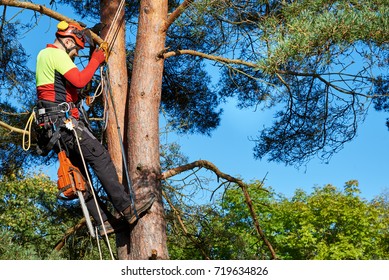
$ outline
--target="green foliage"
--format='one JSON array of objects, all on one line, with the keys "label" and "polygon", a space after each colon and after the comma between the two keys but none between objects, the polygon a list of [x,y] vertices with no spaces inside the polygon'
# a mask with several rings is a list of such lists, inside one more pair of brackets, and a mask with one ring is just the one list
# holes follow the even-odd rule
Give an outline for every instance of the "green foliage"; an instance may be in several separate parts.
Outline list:
[{"label": "green foliage", "polygon": [[[362,5],[357,1],[308,0],[300,1],[196,1],[196,11],[191,10],[187,13],[189,21],[207,36],[203,39],[209,42],[219,34],[217,47],[215,53],[242,61],[256,63],[257,69],[243,65],[228,65],[224,68],[219,85],[221,98],[232,97],[238,98],[238,107],[268,108],[276,107],[274,123],[265,127],[255,141],[254,156],[259,159],[266,158],[271,161],[300,165],[315,156],[327,161],[347,143],[355,137],[359,123],[363,122],[369,107],[370,100],[365,96],[382,95],[387,94],[380,85],[387,84],[387,77],[383,75],[387,72],[389,16],[388,1],[364,1]],[[214,26],[212,33],[207,31],[207,26]],[[206,19],[207,24],[196,26]]]},{"label": "green foliage", "polygon": [[[292,198],[279,197],[270,191],[266,192],[260,186],[259,182],[253,183],[250,187],[249,192],[258,216],[260,224],[280,259],[295,259],[308,260],[312,259],[327,260],[365,259],[363,260],[384,259],[389,258],[389,247],[387,242],[389,237],[388,200],[383,196],[369,202],[359,197],[358,181],[349,181],[342,192],[332,185],[315,188],[312,194],[308,194],[301,190],[297,190]],[[203,250],[210,259],[270,259],[270,253],[256,233],[244,199],[241,190],[236,187],[227,190],[217,205],[211,205],[196,210],[198,214],[190,213],[185,223],[190,225],[190,236],[197,241],[193,242],[178,232],[168,238],[175,240],[169,242],[172,258],[189,259],[193,256],[205,258],[193,252]]]},{"label": "green foliage", "polygon": [[358,196],[359,191],[357,182],[351,181],[346,183],[345,190],[341,192],[331,185],[327,185],[322,188],[316,188],[310,196],[303,193],[297,193],[291,200],[283,199],[276,208],[272,220],[280,223],[281,227],[274,237],[277,245],[278,252],[283,258],[292,259],[384,259],[388,257],[389,252],[380,250],[384,236],[388,234],[388,226],[383,218],[385,214],[383,206],[374,202],[367,202]]},{"label": "green foliage", "polygon": [[[252,220],[243,196],[241,189],[235,186],[229,188],[215,204],[183,209],[185,212],[183,223],[186,225],[188,233],[184,235],[173,215],[168,228],[174,228],[174,231],[169,232],[169,253],[172,259],[213,259],[219,259],[223,260],[232,259],[270,259],[270,254],[263,242],[259,239],[254,227],[252,225]],[[261,189],[261,182],[255,182],[250,185],[250,192],[251,198],[255,203],[256,208],[260,207],[261,211],[258,213],[261,220],[269,215],[269,210],[268,205],[272,199],[267,190]]]},{"label": "green foliage", "polygon": [[[17,247],[21,246],[34,251],[36,256],[43,258],[47,255],[47,243],[54,242],[53,238],[60,236],[60,228],[55,228],[58,223],[50,213],[54,212],[56,207],[55,188],[52,182],[46,177],[40,176],[36,176],[19,180],[15,178],[15,174],[3,179],[0,183],[0,230],[9,232],[8,239],[12,237],[12,241]],[[15,258],[24,256],[15,254]],[[39,240],[38,243],[33,241]]]},{"label": "green foliage", "polygon": [[[359,197],[358,181],[348,181],[342,191],[331,185],[316,187],[310,195],[298,189],[291,199],[276,195],[272,190],[262,188],[261,182],[252,182],[248,190],[261,227],[280,259],[328,259],[387,259],[389,255],[389,205],[388,193],[384,194],[369,202]],[[0,259],[100,259],[99,252],[95,241],[88,236],[86,228],[82,228],[70,235],[60,252],[54,252],[53,248],[68,229],[72,227],[82,215],[77,205],[63,204],[56,199],[56,185],[42,174],[18,179],[14,176],[0,180]],[[236,186],[229,186],[215,203],[198,206],[187,206],[173,191],[169,192],[170,197],[175,197],[174,208],[166,207],[169,255],[171,259],[269,259],[271,256],[268,249],[256,232],[241,189]],[[110,258],[107,248],[101,243],[103,258]],[[111,247],[115,248],[114,242],[111,238]]]},{"label": "green foliage", "polygon": [[92,241],[86,238],[87,234],[85,228],[79,230],[71,235],[61,252],[53,252],[54,247],[63,237],[66,231],[77,223],[82,216],[78,203],[67,202],[63,203],[57,199],[57,185],[47,177],[43,175],[21,176],[18,178],[14,175],[3,178],[0,182],[0,232],[5,234],[1,234],[0,258],[5,259],[57,259],[61,258],[70,259],[80,259],[99,258],[96,246]]},{"label": "green foliage", "polygon": [[389,15],[388,5],[378,5],[373,1],[367,1],[362,4],[356,2],[351,4],[350,1],[315,1],[308,0],[304,1],[295,1],[290,4],[283,4],[278,13],[272,14],[278,21],[274,20],[278,26],[264,24],[267,31],[272,27],[276,27],[271,38],[269,39],[273,47],[272,54],[268,59],[268,64],[277,67],[292,60],[303,61],[309,57],[324,54],[328,56],[328,60],[323,60],[323,64],[331,61],[331,56],[348,48],[358,42],[373,43],[380,46],[388,43],[387,32],[389,27],[389,23],[387,15]]},{"label": "green foliage", "polygon": [[2,229],[0,232],[0,259],[3,260],[42,260],[42,258],[49,260],[62,260],[60,253],[56,251],[50,251],[43,255],[38,255],[35,244],[31,243],[23,244],[23,245],[14,240],[11,232]]}]

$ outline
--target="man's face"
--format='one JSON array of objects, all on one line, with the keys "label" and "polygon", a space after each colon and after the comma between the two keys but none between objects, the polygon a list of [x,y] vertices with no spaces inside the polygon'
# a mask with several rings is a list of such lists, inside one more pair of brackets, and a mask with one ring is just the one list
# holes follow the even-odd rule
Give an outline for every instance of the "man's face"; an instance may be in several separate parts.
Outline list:
[{"label": "man's face", "polygon": [[70,58],[74,59],[77,55],[78,57],[78,51],[81,49],[75,42],[72,38],[67,38],[65,43],[67,48],[72,50],[69,53]]}]

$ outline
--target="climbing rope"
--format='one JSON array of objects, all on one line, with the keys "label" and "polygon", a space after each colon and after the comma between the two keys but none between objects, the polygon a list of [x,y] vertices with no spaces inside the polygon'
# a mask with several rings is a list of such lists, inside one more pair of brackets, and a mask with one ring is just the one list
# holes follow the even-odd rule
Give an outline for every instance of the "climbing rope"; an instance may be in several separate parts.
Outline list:
[{"label": "climbing rope", "polygon": [[109,69],[108,65],[106,65],[105,70],[105,72],[103,72],[102,79],[103,80],[106,87],[105,89],[106,99],[106,100],[110,99],[112,107],[117,127],[118,137],[121,149],[122,157],[122,161],[123,165],[129,192],[130,198],[134,212],[135,215],[137,219],[139,219],[135,205],[135,201],[136,199],[134,191],[131,185],[131,181],[129,175],[129,170],[127,162],[127,159],[123,142],[120,125],[119,122],[115,105],[115,101],[113,95],[111,86],[109,80]]},{"label": "climbing rope", "polygon": [[[104,233],[106,241],[112,260],[114,260],[113,252],[112,251],[109,240],[107,232],[102,218],[101,213],[97,199],[94,189],[92,186],[92,184],[87,167],[83,154],[78,137],[73,125],[71,129],[73,131],[79,151],[81,158],[85,171],[87,178],[87,180],[91,187],[91,191],[97,210],[101,223]],[[70,129],[70,125],[68,128]]]},{"label": "climbing rope", "polygon": [[[100,67],[100,75],[101,79],[96,91],[100,93],[103,92],[104,96],[104,111],[103,115],[104,127],[104,131],[107,127],[109,116],[109,100],[110,100],[114,115],[117,126],[118,136],[121,147],[122,159],[129,191],[130,193],[130,197],[134,211],[135,216],[139,219],[135,206],[135,194],[131,186],[131,182],[129,177],[129,173],[123,141],[114,100],[110,83],[109,78],[109,68],[107,64]],[[111,24],[109,29],[105,37],[105,41],[107,45],[107,49],[103,48],[106,52],[107,55],[109,55],[118,34],[120,25],[117,25],[115,31],[112,30],[115,24],[119,19],[120,14],[125,4],[125,0],[122,0],[119,5]],[[96,97],[94,97],[91,101],[94,101]]]},{"label": "climbing rope", "polygon": [[108,53],[110,53],[112,49],[113,45],[114,41],[115,42],[119,29],[120,25],[117,25],[115,32],[113,34],[113,26],[117,23],[121,12],[125,4],[125,0],[122,0],[119,4],[118,8],[117,8],[116,12],[109,29],[105,37],[105,41],[108,42]]}]

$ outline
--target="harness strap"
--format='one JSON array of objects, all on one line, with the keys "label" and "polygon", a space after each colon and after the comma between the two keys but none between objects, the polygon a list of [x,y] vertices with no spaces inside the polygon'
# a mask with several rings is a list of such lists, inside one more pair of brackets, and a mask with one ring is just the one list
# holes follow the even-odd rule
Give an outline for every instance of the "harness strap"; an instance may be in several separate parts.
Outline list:
[{"label": "harness strap", "polygon": [[41,101],[41,99],[38,103],[37,115],[40,116],[47,115],[51,115],[61,113],[65,113],[69,112],[72,109],[76,107],[76,105],[72,102],[65,102],[57,104],[57,103],[50,102],[46,101]]},{"label": "harness strap", "polygon": [[50,151],[59,140],[61,138],[60,131],[58,130],[56,130],[51,137],[49,142],[48,143],[45,148],[45,150]]}]

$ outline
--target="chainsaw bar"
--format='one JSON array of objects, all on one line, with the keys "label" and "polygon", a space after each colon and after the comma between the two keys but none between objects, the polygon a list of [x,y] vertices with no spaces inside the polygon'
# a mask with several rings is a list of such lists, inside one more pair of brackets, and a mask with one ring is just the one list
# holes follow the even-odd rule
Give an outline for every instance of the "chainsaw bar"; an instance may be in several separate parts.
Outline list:
[{"label": "chainsaw bar", "polygon": [[86,224],[90,233],[90,234],[94,239],[95,235],[95,234],[90,217],[88,209],[87,209],[85,201],[83,195],[81,191],[77,190],[77,194],[79,198],[80,203],[84,216],[86,220]]}]

